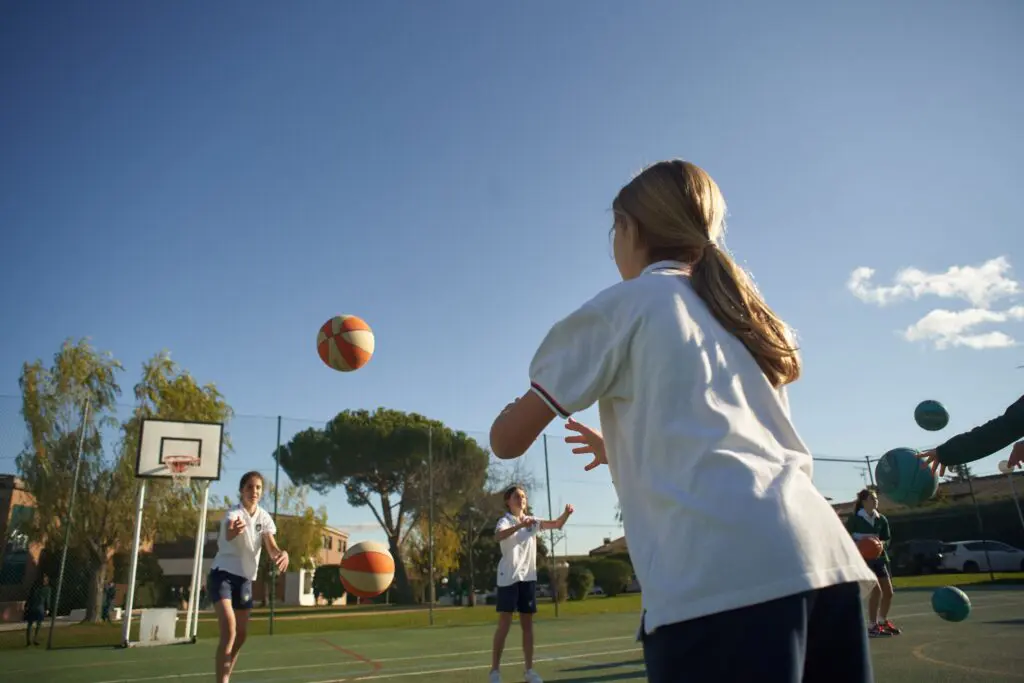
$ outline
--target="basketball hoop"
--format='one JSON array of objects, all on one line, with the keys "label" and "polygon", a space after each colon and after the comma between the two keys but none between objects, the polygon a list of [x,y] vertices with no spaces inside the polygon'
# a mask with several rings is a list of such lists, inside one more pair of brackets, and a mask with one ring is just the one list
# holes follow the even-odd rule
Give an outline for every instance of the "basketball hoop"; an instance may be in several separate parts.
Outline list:
[{"label": "basketball hoop", "polygon": [[199,464],[199,459],[193,456],[182,455],[180,456],[164,456],[164,463],[171,474],[171,478],[173,487],[180,490],[187,490],[190,482],[190,470],[194,467]]}]

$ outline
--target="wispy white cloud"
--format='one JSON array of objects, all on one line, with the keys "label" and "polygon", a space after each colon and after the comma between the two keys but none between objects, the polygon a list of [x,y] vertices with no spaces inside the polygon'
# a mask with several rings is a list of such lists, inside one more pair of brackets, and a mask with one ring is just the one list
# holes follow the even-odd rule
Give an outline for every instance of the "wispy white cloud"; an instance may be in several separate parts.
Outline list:
[{"label": "wispy white cloud", "polygon": [[930,273],[914,268],[905,268],[898,271],[892,285],[877,285],[872,281],[876,271],[867,267],[854,269],[846,285],[853,295],[864,302],[881,306],[933,296],[946,299],[959,299],[968,302],[971,307],[961,310],[935,309],[904,330],[900,336],[911,342],[930,342],[937,350],[961,347],[981,350],[1015,346],[1018,342],[1003,329],[985,330],[981,328],[1024,321],[1024,305],[994,311],[992,304],[1002,299],[1016,297],[1024,293],[1021,283],[1010,276],[1011,266],[1008,258],[1001,256],[977,266],[953,266],[943,273]]},{"label": "wispy white cloud", "polygon": [[962,299],[977,307],[986,308],[999,299],[1019,295],[1022,291],[1022,285],[1008,275],[1011,269],[1008,258],[1001,256],[985,262],[980,266],[953,266],[943,273],[929,273],[913,267],[904,268],[897,272],[892,285],[886,286],[873,284],[872,279],[876,271],[868,267],[857,268],[851,274],[846,286],[853,295],[865,302],[883,306],[905,300],[916,300],[928,295],[951,299]]},{"label": "wispy white cloud", "polygon": [[1014,321],[1024,321],[1024,306],[1016,306],[1004,311],[996,311],[974,308],[957,311],[938,309],[931,311],[903,332],[903,337],[908,341],[931,341],[938,350],[961,346],[977,349],[1003,348],[1016,345],[1014,339],[1003,331],[978,332],[976,328],[986,324]]}]

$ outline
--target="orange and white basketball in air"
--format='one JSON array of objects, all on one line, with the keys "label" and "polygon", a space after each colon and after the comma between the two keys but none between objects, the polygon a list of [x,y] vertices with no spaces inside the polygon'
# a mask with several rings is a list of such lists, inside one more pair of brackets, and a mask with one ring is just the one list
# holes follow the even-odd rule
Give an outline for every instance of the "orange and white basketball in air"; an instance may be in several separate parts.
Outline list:
[{"label": "orange and white basketball in air", "polygon": [[373,356],[375,345],[374,335],[367,323],[357,316],[349,315],[339,315],[329,320],[320,328],[317,338],[317,351],[322,361],[331,368],[343,372],[354,371],[364,366]]},{"label": "orange and white basketball in air", "polygon": [[394,577],[395,563],[386,545],[373,541],[364,541],[353,545],[346,550],[341,561],[340,574],[344,589],[350,594],[360,597],[371,598],[383,594],[390,586]]}]

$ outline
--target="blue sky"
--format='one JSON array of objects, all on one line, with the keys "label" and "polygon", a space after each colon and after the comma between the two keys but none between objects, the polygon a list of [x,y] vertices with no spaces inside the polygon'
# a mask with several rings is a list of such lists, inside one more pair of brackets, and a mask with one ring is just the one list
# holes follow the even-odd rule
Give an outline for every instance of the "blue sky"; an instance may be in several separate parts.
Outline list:
[{"label": "blue sky", "polygon": [[[285,437],[345,409],[384,406],[427,414],[482,438],[501,406],[526,388],[528,361],[550,324],[618,277],[608,252],[609,205],[619,187],[646,163],[683,156],[706,168],[720,184],[730,205],[728,245],[755,277],[771,305],[800,332],[806,366],[791,395],[798,427],[816,454],[860,458],[903,445],[926,446],[1002,412],[1024,386],[1022,263],[1023,120],[1024,6],[1009,0],[972,6],[957,2],[846,5],[730,3],[728,10],[681,2],[433,3],[0,3],[0,224],[3,228],[0,361],[0,394],[15,397],[21,362],[51,356],[65,337],[87,336],[125,362],[126,402],[143,358],[165,348],[200,380],[217,383],[239,415],[230,427],[237,446],[218,491],[232,492],[237,475],[252,466],[269,469],[279,414]],[[553,502],[577,504],[566,547],[582,553],[619,531],[613,520],[614,494],[607,472],[589,473],[568,453],[556,423],[550,447]],[[365,369],[345,376],[323,367],[313,348],[317,327],[338,312],[363,316],[376,332],[377,355]],[[20,442],[17,399],[0,399],[0,471],[11,471]],[[848,499],[863,482],[856,466],[820,463],[815,476],[825,494]],[[370,511],[348,508],[342,491],[326,497],[332,524],[375,539]],[[953,421],[939,436],[921,431],[912,420],[913,407],[925,397],[944,401]],[[527,455],[526,466],[543,475],[540,446]],[[977,473],[991,473],[1004,453],[977,464]]]}]

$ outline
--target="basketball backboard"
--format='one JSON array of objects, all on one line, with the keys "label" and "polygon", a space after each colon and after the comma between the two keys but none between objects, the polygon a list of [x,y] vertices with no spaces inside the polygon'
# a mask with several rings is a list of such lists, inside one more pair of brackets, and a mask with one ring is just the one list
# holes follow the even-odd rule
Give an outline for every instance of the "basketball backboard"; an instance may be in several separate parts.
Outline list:
[{"label": "basketball backboard", "polygon": [[198,422],[145,419],[142,423],[136,465],[136,476],[140,478],[171,478],[172,473],[165,463],[166,456],[189,456],[198,460],[197,464],[189,470],[190,480],[220,480],[223,424]]}]

